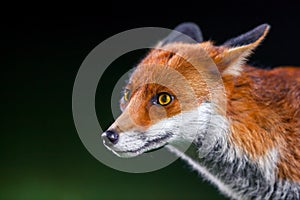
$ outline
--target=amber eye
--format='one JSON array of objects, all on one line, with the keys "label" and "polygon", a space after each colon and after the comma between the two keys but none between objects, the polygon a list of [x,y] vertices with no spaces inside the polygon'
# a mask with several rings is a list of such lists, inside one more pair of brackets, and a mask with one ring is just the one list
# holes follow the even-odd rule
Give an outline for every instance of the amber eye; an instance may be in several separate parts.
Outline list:
[{"label": "amber eye", "polygon": [[123,97],[126,102],[130,100],[131,95],[131,91],[129,89],[125,89],[124,94],[124,96]]},{"label": "amber eye", "polygon": [[173,96],[169,94],[164,92],[165,93],[159,93],[157,96],[157,104],[164,106],[165,106],[171,103],[173,99]]}]

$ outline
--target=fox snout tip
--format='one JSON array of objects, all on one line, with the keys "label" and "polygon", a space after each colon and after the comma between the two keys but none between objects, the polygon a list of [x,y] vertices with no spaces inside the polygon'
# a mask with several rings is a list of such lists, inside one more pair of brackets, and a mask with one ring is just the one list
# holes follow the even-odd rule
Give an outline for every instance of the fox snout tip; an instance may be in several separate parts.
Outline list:
[{"label": "fox snout tip", "polygon": [[118,140],[119,140],[119,136],[117,132],[116,134],[116,132],[111,130],[109,130],[105,131],[105,132],[101,134],[101,136],[105,144],[113,144],[113,145],[117,144]]}]

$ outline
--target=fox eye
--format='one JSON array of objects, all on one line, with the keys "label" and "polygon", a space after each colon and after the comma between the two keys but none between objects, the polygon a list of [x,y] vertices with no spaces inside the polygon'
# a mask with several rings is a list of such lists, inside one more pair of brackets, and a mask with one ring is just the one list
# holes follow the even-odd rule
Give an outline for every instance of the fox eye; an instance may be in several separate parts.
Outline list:
[{"label": "fox eye", "polygon": [[124,96],[123,97],[126,102],[130,100],[131,95],[131,91],[129,89],[125,89],[124,94]]},{"label": "fox eye", "polygon": [[161,93],[160,92],[157,96],[156,103],[160,105],[165,106],[171,103],[173,99],[173,96],[165,92]]}]

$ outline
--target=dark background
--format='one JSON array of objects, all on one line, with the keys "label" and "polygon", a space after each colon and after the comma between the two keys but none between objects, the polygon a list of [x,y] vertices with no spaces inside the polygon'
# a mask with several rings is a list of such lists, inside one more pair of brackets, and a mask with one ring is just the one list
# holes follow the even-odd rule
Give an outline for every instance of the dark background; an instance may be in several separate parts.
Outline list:
[{"label": "dark background", "polygon": [[[110,36],[129,29],[148,26],[174,28],[177,24],[187,21],[193,21],[201,27],[205,39],[216,40],[218,45],[231,37],[247,31],[262,23],[269,23],[272,27],[268,36],[249,61],[261,67],[270,67],[280,65],[300,65],[299,57],[300,33],[299,4],[287,1],[255,4],[242,1],[233,3],[228,2],[220,3],[214,2],[210,5],[175,5],[171,3],[164,6],[158,4],[150,6],[146,4],[138,9],[117,3],[110,6],[99,6],[98,16],[57,16],[53,13],[48,16],[22,16],[14,20],[6,20],[8,35],[2,42],[7,51],[3,54],[7,59],[3,62],[2,79],[2,108],[1,155],[0,199],[225,199],[215,188],[206,182],[194,172],[183,162],[179,160],[167,167],[155,172],[140,174],[131,174],[117,171],[104,165],[90,155],[81,142],[77,134],[72,117],[72,89],[76,74],[83,60],[93,48]],[[110,94],[113,82],[140,59],[141,52],[125,56],[122,60],[111,66],[106,74],[108,78],[104,79],[103,93]],[[110,97],[97,95],[97,113],[103,116],[106,120],[99,122],[105,129],[111,123],[112,117],[109,108]]]}]

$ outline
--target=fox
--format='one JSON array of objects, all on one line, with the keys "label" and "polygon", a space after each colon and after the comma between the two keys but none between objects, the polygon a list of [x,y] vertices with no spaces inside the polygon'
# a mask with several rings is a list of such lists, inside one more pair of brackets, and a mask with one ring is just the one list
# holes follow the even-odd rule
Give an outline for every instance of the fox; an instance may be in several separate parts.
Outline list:
[{"label": "fox", "polygon": [[[150,151],[157,150],[164,147],[185,161],[206,180],[216,186],[221,193],[231,199],[300,199],[300,68],[295,66],[281,66],[273,68],[260,68],[247,64],[247,60],[252,53],[264,40],[270,29],[270,25],[264,23],[245,33],[227,40],[221,45],[216,45],[212,40],[204,41],[201,30],[195,23],[187,22],[177,26],[172,33],[158,43],[139,63],[133,71],[125,87],[120,103],[121,114],[109,128],[101,135],[104,145],[119,157],[134,157]],[[181,145],[187,143],[191,144],[187,150],[182,150]],[[191,39],[187,41],[186,36]]]}]

